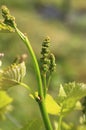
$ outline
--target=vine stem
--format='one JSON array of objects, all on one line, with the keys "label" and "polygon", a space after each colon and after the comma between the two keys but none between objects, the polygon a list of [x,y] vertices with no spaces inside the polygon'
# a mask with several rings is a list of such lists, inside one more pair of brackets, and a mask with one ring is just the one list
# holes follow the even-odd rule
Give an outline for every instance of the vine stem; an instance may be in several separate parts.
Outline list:
[{"label": "vine stem", "polygon": [[36,75],[38,84],[38,93],[41,97],[43,100],[43,93],[42,88],[42,84],[40,72],[37,60],[33,50],[29,41],[27,37],[28,36],[26,36],[15,26],[16,31],[17,33],[23,41],[27,47],[27,48],[29,51],[32,58],[33,63]]},{"label": "vine stem", "polygon": [[61,130],[61,125],[63,117],[64,116],[60,116],[59,118],[58,125],[58,130]]},{"label": "vine stem", "polygon": [[39,67],[36,56],[35,55],[30,43],[27,37],[27,36],[24,35],[16,26],[15,24],[14,27],[17,33],[23,41],[27,47],[28,51],[29,51],[32,58],[33,63],[36,75],[38,84],[38,94],[41,99],[42,100],[38,100],[41,102],[38,102],[40,108],[41,114],[42,115],[46,130],[53,130],[51,124],[48,114],[46,110],[46,108],[44,98],[42,85],[42,81]]},{"label": "vine stem", "polygon": [[51,79],[51,75],[50,74],[47,85],[47,90],[49,87]]},{"label": "vine stem", "polygon": [[46,96],[47,88],[46,84],[47,86],[46,81],[46,74],[43,74],[42,79],[43,77],[43,81],[44,93],[44,99]]}]

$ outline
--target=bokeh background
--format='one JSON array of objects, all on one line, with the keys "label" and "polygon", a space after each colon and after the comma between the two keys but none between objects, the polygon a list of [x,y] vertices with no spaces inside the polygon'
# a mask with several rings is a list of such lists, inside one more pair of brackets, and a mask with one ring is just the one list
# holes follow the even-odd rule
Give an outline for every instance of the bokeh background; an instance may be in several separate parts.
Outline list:
[{"label": "bokeh background", "polygon": [[[59,84],[67,82],[71,82],[73,81],[86,83],[86,0],[17,0],[11,1],[13,0],[0,0],[0,6],[5,5],[10,9],[11,13],[15,16],[17,24],[21,31],[27,34],[29,38],[29,39],[39,61],[40,55],[41,46],[42,42],[47,35],[51,38],[51,44],[50,48],[53,53],[55,54],[57,66],[56,73],[54,73],[49,90],[49,94],[50,93],[55,97],[56,97],[58,89]],[[37,105],[29,96],[29,92],[25,89],[20,86],[18,86],[11,88],[8,92],[14,99],[13,104],[12,102],[13,107],[13,111],[8,116],[7,114],[7,119],[3,121],[0,121],[0,128],[4,130],[16,130],[20,128],[29,122],[29,130],[44,130],[44,128],[39,109]],[[26,60],[27,72],[26,78],[24,80],[29,86],[33,88],[34,92],[37,88],[34,72],[33,67],[31,63],[31,59],[29,55],[27,51],[27,49],[19,38],[15,33],[0,33],[0,52],[3,52],[5,55],[3,59],[3,64],[2,68],[4,68],[12,63],[16,56],[21,55],[25,53],[28,54],[28,56]],[[78,123],[78,121],[73,119],[75,118],[70,119],[70,115],[66,120],[72,121],[76,126]],[[54,127],[54,121],[55,121],[57,117],[55,117],[51,116],[51,119]],[[78,120],[79,113],[75,113]],[[2,18],[1,14],[0,18]]]}]

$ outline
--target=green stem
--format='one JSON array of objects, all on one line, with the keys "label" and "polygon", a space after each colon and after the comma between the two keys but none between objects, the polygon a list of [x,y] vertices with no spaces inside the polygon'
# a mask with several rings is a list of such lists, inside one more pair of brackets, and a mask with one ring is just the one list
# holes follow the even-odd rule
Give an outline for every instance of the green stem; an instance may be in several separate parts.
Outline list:
[{"label": "green stem", "polygon": [[31,92],[32,92],[32,90],[27,84],[20,82],[19,84]]},{"label": "green stem", "polygon": [[27,89],[30,93],[31,94],[34,96],[35,99],[35,95],[33,90],[26,84],[21,82],[20,85]]},{"label": "green stem", "polygon": [[61,130],[61,125],[63,117],[64,116],[60,116],[59,118],[58,125],[58,130]]},{"label": "green stem", "polygon": [[45,99],[47,89],[46,82],[46,74],[45,74],[42,76],[43,80],[44,92],[44,97]]},{"label": "green stem", "polygon": [[46,128],[46,130],[53,130],[51,124],[47,113],[46,110],[44,101],[40,102],[37,103],[39,103],[39,107],[41,112],[41,114],[43,118],[44,123]]},{"label": "green stem", "polygon": [[49,88],[51,77],[51,75],[49,75],[49,78],[47,84],[47,90]]},{"label": "green stem", "polygon": [[29,51],[32,58],[33,63],[35,70],[36,75],[38,84],[38,92],[42,99],[43,99],[43,95],[42,86],[42,82],[39,68],[37,60],[33,50],[27,37],[28,36],[25,36],[16,26],[15,28],[17,33],[23,41],[27,47]]},{"label": "green stem", "polygon": [[[38,102],[40,109],[43,119],[43,120],[46,125],[46,130],[52,130],[52,129],[48,116],[46,112],[46,110],[43,100],[41,103],[40,99]],[[34,97],[35,98],[36,98],[35,95],[27,84],[21,83],[20,84],[20,85],[27,89],[31,92]]]},{"label": "green stem", "polygon": [[52,128],[49,118],[48,113],[47,113],[44,101],[44,97],[43,93],[42,82],[40,71],[38,63],[35,55],[33,50],[27,37],[28,36],[25,36],[15,25],[15,29],[17,33],[23,41],[27,47],[29,52],[30,52],[30,54],[32,58],[33,63],[36,75],[38,84],[38,94],[41,99],[39,104],[41,112],[43,119],[46,129],[47,130],[52,130]]}]

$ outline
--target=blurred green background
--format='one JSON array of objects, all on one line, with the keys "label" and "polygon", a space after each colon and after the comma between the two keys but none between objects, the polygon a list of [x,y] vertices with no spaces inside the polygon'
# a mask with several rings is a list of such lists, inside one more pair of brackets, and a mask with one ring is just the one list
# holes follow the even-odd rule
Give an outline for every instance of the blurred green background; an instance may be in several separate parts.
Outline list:
[{"label": "blurred green background", "polygon": [[[5,5],[10,9],[12,15],[14,15],[16,19],[16,22],[21,31],[27,34],[34,50],[39,61],[40,56],[41,44],[44,39],[46,36],[50,36],[51,40],[51,48],[50,46],[51,51],[55,54],[57,64],[57,68],[56,72],[53,76],[50,87],[49,92],[50,93],[55,97],[57,94],[58,87],[60,83],[70,82],[71,81],[82,82],[86,83],[86,28],[86,0],[13,0],[15,1],[9,0],[0,0],[0,6]],[[39,109],[37,105],[29,96],[29,92],[25,89],[20,86],[16,86],[16,87],[10,89],[8,92],[14,99],[13,106],[13,110],[5,121],[0,121],[0,127],[4,130],[16,130],[29,122],[29,130],[44,130],[44,128]],[[21,55],[24,53],[28,54],[28,58],[26,59],[27,73],[26,77],[24,81],[31,87],[35,90],[37,89],[33,67],[31,63],[31,59],[27,51],[27,49],[22,43],[21,39],[14,33],[0,33],[0,52],[3,52],[5,55],[3,59],[3,68],[11,64],[15,58],[16,56]],[[74,122],[75,126],[79,122],[73,119],[75,118],[70,119],[71,118],[67,117],[68,120]],[[52,117],[51,115],[51,119],[54,127],[54,121],[55,121],[57,117]],[[76,116],[78,120],[79,114],[80,113],[76,114]],[[2,18],[1,15],[0,18]]]}]

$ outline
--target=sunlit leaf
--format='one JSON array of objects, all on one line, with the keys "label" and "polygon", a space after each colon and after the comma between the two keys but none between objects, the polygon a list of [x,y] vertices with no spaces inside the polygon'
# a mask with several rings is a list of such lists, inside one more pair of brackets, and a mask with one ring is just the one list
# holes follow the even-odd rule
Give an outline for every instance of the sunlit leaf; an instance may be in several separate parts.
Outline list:
[{"label": "sunlit leaf", "polygon": [[60,112],[61,108],[60,107],[56,102],[51,95],[47,94],[45,100],[46,108],[48,113],[54,115],[56,115]]},{"label": "sunlit leaf", "polygon": [[[62,91],[63,94],[61,94],[61,90],[62,88],[59,90],[59,92],[58,96],[57,101],[60,105],[62,108],[61,112],[62,112],[63,115],[66,114],[75,108],[76,108],[77,102],[78,101],[85,96],[86,96],[86,85],[85,84],[81,84],[73,82],[74,83],[64,84],[66,85],[60,87],[63,87],[64,93],[65,91],[66,96],[65,97],[63,92]],[[78,105],[80,105],[79,103]]]},{"label": "sunlit leaf", "polygon": [[82,110],[83,109],[82,105],[80,101],[77,101],[75,105],[75,110]]},{"label": "sunlit leaf", "polygon": [[20,84],[20,83],[24,77],[26,73],[26,70],[25,63],[23,62],[19,64],[14,64],[9,67],[0,73],[0,89],[7,89],[12,86]]},{"label": "sunlit leaf", "polygon": [[63,101],[67,96],[65,91],[62,85],[60,85],[58,96],[58,102],[60,105],[62,101],[63,103]]}]

